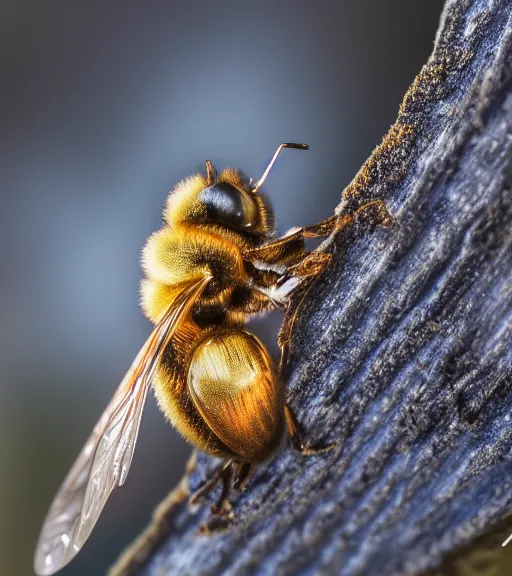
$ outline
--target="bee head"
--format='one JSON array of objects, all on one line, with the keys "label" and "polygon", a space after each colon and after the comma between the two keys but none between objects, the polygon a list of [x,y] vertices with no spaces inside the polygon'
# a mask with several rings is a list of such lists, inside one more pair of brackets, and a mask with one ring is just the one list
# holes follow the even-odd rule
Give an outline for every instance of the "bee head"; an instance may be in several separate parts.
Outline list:
[{"label": "bee head", "polygon": [[237,233],[249,240],[265,239],[274,232],[274,216],[269,202],[259,191],[282,148],[308,149],[304,144],[281,144],[274,155],[261,178],[256,183],[248,179],[238,170],[228,168],[218,174],[210,160],[206,160],[206,175],[196,175],[179,183],[169,197],[164,216],[168,224],[193,224],[206,228],[212,228],[218,232],[228,231]]},{"label": "bee head", "polygon": [[190,224],[206,229],[210,228],[220,233],[236,233],[249,240],[264,239],[274,232],[274,217],[269,201],[263,195],[254,193],[250,181],[240,171],[230,168],[224,170],[218,175],[211,162],[206,160],[206,177],[202,175],[195,175],[179,183],[171,193],[164,211],[164,218],[169,225]]}]

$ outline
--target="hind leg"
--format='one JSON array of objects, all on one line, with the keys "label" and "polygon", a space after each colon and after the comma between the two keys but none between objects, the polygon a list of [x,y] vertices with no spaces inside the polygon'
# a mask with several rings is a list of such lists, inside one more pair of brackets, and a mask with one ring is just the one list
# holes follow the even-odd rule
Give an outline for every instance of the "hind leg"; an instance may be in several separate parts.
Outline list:
[{"label": "hind leg", "polygon": [[307,456],[314,455],[330,451],[335,447],[336,443],[326,444],[328,445],[309,446],[305,445],[303,436],[296,418],[291,409],[288,405],[285,405],[284,412],[289,436],[292,446],[302,454]]},{"label": "hind leg", "polygon": [[216,470],[212,477],[208,480],[192,494],[189,500],[189,504],[192,505],[207,497],[220,481],[222,484],[221,494],[217,500],[211,507],[211,511],[213,516],[200,526],[199,530],[201,534],[209,534],[221,531],[227,529],[233,521],[235,516],[229,501],[229,495],[233,489],[240,491],[245,489],[245,485],[253,468],[253,464],[246,462],[236,462],[232,460],[228,460]]},{"label": "hind leg", "polygon": [[234,463],[232,460],[228,460],[216,469],[212,476],[201,485],[189,498],[189,504],[194,505],[207,497],[212,492],[219,482],[222,482],[222,487],[221,494],[216,503],[212,505],[212,513],[221,513],[228,501],[229,494],[232,486],[233,468]]},{"label": "hind leg", "polygon": [[226,509],[230,510],[229,501],[229,496],[232,489],[239,491],[243,491],[253,469],[253,465],[249,462],[243,462],[231,460],[227,460],[215,470],[212,476],[201,485],[189,498],[189,504],[194,505],[204,499],[214,490],[218,483],[222,483],[222,488],[221,493],[216,503],[212,505],[212,512],[216,514],[222,514]]}]

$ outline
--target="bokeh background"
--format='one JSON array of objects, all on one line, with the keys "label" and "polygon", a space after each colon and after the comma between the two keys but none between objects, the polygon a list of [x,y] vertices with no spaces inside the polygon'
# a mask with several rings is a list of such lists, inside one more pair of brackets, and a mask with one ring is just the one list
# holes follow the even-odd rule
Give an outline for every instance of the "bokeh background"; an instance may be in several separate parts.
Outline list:
[{"label": "bokeh background", "polygon": [[[151,327],[138,310],[139,254],[146,237],[161,224],[161,210],[168,190],[180,179],[202,168],[207,157],[220,167],[233,164],[257,179],[280,141],[308,142],[310,152],[285,151],[265,186],[277,212],[280,231],[330,216],[342,191],[394,119],[403,94],[430,53],[442,5],[442,0],[372,0],[232,2],[136,2],[3,0],[0,10],[0,497],[0,575],[31,575],[34,544],[50,500]],[[149,520],[152,511],[179,479],[190,448],[172,431],[149,396],[129,480],[111,498],[88,544],[62,575],[101,575]],[[270,341],[280,318],[274,317],[257,329]]]}]

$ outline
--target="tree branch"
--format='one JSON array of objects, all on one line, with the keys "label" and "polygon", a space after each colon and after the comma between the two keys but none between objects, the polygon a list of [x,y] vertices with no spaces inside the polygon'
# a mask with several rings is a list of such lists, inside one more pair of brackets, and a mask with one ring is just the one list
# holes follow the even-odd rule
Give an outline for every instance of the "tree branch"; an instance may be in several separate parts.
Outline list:
[{"label": "tree branch", "polygon": [[336,213],[352,212],[370,199],[383,198],[397,221],[391,229],[377,228],[370,235],[362,224],[337,233],[321,247],[334,253],[334,264],[303,300],[294,329],[287,379],[288,395],[310,442],[337,441],[334,451],[309,458],[288,449],[256,472],[245,492],[231,500],[236,514],[234,525],[224,532],[201,536],[197,531],[210,514],[207,506],[192,512],[187,505],[188,495],[209,475],[217,462],[201,453],[191,464],[181,484],[158,509],[152,525],[120,560],[111,574],[291,574],[300,573],[412,575],[437,567],[447,555],[472,542],[512,513],[512,4],[509,0],[449,0],[445,6],[433,53],[404,98],[397,121],[345,191]]}]

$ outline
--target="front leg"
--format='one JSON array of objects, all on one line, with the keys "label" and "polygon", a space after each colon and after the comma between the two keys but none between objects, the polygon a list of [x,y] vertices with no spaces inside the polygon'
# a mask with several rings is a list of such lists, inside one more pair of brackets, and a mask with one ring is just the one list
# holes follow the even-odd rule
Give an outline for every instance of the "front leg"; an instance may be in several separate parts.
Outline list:
[{"label": "front leg", "polygon": [[[365,204],[353,213],[338,216],[334,215],[316,224],[293,229],[283,236],[248,251],[244,258],[250,261],[259,261],[269,265],[283,266],[287,268],[298,264],[310,254],[305,248],[304,239],[309,238],[321,238],[329,236],[334,232],[353,224],[359,224],[388,225],[392,223],[393,219],[382,200],[375,200]],[[318,253],[314,250],[313,254]]]},{"label": "front leg", "polygon": [[334,230],[339,219],[337,216],[332,216],[314,225],[293,229],[283,236],[248,251],[244,256],[253,278],[253,285],[248,292],[249,297],[243,302],[241,307],[245,313],[250,314],[276,308],[285,312],[288,300],[288,293],[297,287],[297,279],[313,278],[322,272],[330,262],[331,255],[318,251],[308,252],[305,247],[305,238],[320,238],[328,235]]},{"label": "front leg", "polygon": [[[329,266],[332,260],[332,254],[318,250],[308,252],[305,247],[305,238],[321,238],[341,229],[353,226],[371,227],[377,225],[388,225],[394,222],[382,200],[375,200],[362,206],[352,214],[338,216],[334,215],[318,223],[309,226],[293,229],[285,235],[248,251],[245,256],[246,260],[252,262],[254,285],[252,290],[257,297],[248,299],[258,301],[257,308],[261,311],[276,307],[284,311],[288,302],[288,297],[291,292],[296,292],[300,299],[306,294],[314,280]],[[281,345],[288,341],[288,335],[293,324],[294,312],[283,324],[279,339]],[[248,309],[246,313],[250,314],[254,312]]]},{"label": "front leg", "polygon": [[293,265],[298,264],[308,253],[305,248],[304,242],[305,238],[319,238],[329,236],[335,228],[339,218],[336,216],[331,216],[323,221],[312,225],[293,229],[281,237],[270,241],[260,246],[249,251],[246,256],[247,260],[263,262],[268,265],[274,265],[287,267]]},{"label": "front leg", "polygon": [[[285,284],[289,279],[294,278],[298,280],[297,287],[294,291],[298,303],[285,319],[279,335],[279,343],[283,348],[287,347],[291,330],[294,322],[297,310],[313,283],[332,262],[332,254],[318,250],[310,252],[305,252],[303,256],[299,261],[288,267],[279,281],[279,285]],[[366,203],[352,214],[346,214],[342,216],[334,216],[318,224],[302,229],[296,233],[302,232],[302,238],[307,237],[319,236],[336,231],[360,227],[366,231],[378,225],[387,226],[393,224],[393,219],[382,199]]]}]

